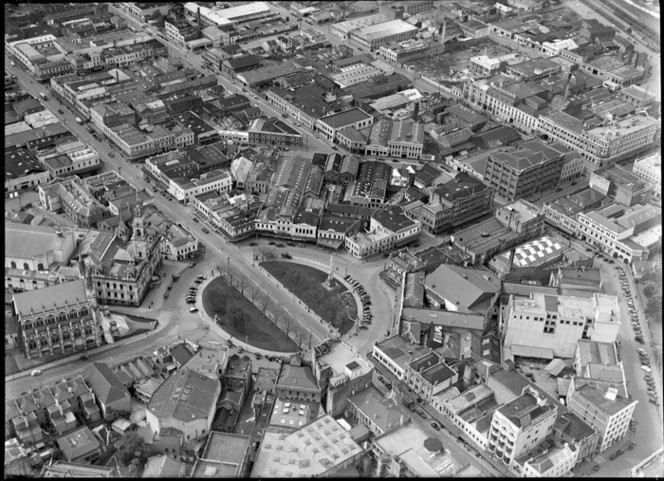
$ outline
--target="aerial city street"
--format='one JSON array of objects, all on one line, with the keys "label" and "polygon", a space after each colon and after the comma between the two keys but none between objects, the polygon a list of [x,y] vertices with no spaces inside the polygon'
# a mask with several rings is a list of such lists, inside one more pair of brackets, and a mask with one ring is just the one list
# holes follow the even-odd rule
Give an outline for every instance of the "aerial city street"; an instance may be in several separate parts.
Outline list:
[{"label": "aerial city street", "polygon": [[662,354],[661,92],[659,2],[651,0],[485,0],[18,3],[5,4],[5,477],[99,477],[238,478],[336,477],[661,477],[664,473]]}]

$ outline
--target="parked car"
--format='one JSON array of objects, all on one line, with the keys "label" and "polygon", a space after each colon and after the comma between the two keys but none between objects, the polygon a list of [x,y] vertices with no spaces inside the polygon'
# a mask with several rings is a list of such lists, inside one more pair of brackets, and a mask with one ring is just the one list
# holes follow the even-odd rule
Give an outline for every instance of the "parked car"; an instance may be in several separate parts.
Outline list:
[{"label": "parked car", "polygon": [[203,227],[202,230],[205,234],[209,234],[209,230],[207,228]]},{"label": "parked car", "polygon": [[167,299],[169,296],[169,294],[167,290],[164,294],[164,299]]},{"label": "parked car", "polygon": [[40,375],[42,374],[41,370],[37,369],[36,369],[31,372],[31,376],[35,377]]},{"label": "parked car", "polygon": [[200,222],[199,221],[197,217],[193,217],[192,220],[196,223]]},{"label": "parked car", "polygon": [[440,430],[440,426],[435,422],[432,422],[431,425],[434,429],[438,431]]},{"label": "parked car", "polygon": [[108,156],[109,154],[109,157],[113,158],[114,156],[113,152],[109,151]]},{"label": "parked car", "polygon": [[424,419],[427,419],[427,416],[425,412],[420,410],[417,410],[417,414]]},{"label": "parked car", "polygon": [[199,310],[195,307],[192,307],[189,309],[190,313],[194,313],[198,311]]}]

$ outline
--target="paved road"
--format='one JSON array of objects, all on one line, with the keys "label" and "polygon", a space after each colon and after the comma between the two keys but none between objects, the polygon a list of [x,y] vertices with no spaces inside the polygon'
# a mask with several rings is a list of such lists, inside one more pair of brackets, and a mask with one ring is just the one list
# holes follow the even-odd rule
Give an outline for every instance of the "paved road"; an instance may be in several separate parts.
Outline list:
[{"label": "paved road", "polygon": [[[639,462],[663,446],[664,440],[663,434],[662,411],[648,401],[647,388],[637,351],[638,347],[650,351],[650,337],[642,310],[636,298],[635,302],[641,323],[645,341],[644,345],[636,343],[628,312],[628,308],[621,295],[622,291],[615,268],[615,264],[610,264],[599,257],[595,257],[595,266],[601,269],[604,293],[619,296],[621,326],[619,335],[621,342],[620,354],[628,385],[627,389],[632,398],[638,400],[634,416],[638,424],[638,429],[632,438],[636,443],[635,449],[626,452],[614,461],[608,461],[598,473],[593,473],[594,476],[627,477],[631,476],[631,468]],[[662,389],[661,374],[657,372],[657,367],[654,361],[651,365],[660,403],[662,403]],[[636,287],[627,266],[623,266],[632,287],[632,294],[635,298]]]}]

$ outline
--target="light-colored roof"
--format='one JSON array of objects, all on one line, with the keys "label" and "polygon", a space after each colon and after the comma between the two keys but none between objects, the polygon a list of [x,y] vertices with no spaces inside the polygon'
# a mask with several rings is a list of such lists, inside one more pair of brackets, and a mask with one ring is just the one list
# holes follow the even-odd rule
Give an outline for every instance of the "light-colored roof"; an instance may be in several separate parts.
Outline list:
[{"label": "light-colored roof", "polygon": [[65,248],[68,237],[71,238],[72,232],[64,232],[62,237],[58,235],[55,228],[13,223],[5,223],[5,257],[9,257],[19,259],[31,259],[37,256],[53,251],[61,250]]},{"label": "light-colored roof", "polygon": [[364,451],[339,424],[329,414],[288,435],[267,430],[265,434],[260,449],[257,454],[251,477],[310,477],[322,475],[360,455]]},{"label": "light-colored roof", "polygon": [[425,287],[434,292],[459,308],[471,310],[491,298],[500,288],[500,280],[490,270],[471,269],[453,265],[443,264],[425,278]]},{"label": "light-colored roof", "polygon": [[56,284],[39,289],[39,295],[35,295],[34,291],[27,291],[14,294],[14,305],[19,316],[26,316],[30,315],[32,311],[37,312],[44,310],[44,308],[49,309],[56,305],[57,307],[74,306],[79,302],[81,306],[89,304],[86,292],[85,281],[80,279],[69,282]]}]

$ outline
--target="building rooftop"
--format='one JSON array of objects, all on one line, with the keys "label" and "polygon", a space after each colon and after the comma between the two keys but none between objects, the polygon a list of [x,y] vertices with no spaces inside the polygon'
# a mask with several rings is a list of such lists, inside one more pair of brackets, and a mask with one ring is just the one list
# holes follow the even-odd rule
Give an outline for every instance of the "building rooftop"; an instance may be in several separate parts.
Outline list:
[{"label": "building rooftop", "polygon": [[58,439],[57,442],[59,447],[62,451],[66,459],[71,460],[76,460],[96,451],[100,448],[100,443],[89,428],[85,426]]},{"label": "building rooftop", "polygon": [[318,418],[321,410],[321,406],[319,402],[309,401],[295,401],[287,399],[277,398],[274,403],[272,411],[269,420],[270,425],[279,428],[285,428],[289,430],[296,430]]},{"label": "building rooftop", "polygon": [[284,363],[282,367],[277,383],[277,386],[286,388],[289,387],[300,389],[307,389],[318,390],[320,389],[312,371],[311,367],[305,366],[300,366]]},{"label": "building rooftop", "polygon": [[364,375],[371,371],[373,367],[357,353],[357,351],[344,342],[337,340],[329,339],[314,348],[316,355],[316,362],[321,366],[328,366],[333,370],[335,374],[332,378],[339,376],[348,376],[348,366],[353,363],[353,371],[359,370],[359,375]]},{"label": "building rooftop", "polygon": [[39,312],[45,309],[51,309],[55,306],[59,307],[75,305],[79,303],[82,305],[88,305],[89,301],[86,292],[85,281],[81,279],[73,281],[51,285],[40,289],[40,296],[35,296],[33,292],[29,291],[14,293],[13,299],[17,314],[20,316],[31,316],[33,312]]},{"label": "building rooftop", "polygon": [[239,472],[245,461],[245,457],[250,449],[251,439],[249,436],[221,432],[215,431],[211,431],[206,444],[204,452],[196,462],[193,470],[192,477],[197,478],[205,477],[224,478],[238,477],[244,473]]},{"label": "building rooftop", "polygon": [[362,27],[352,33],[359,37],[364,37],[368,39],[377,39],[393,35],[410,32],[417,31],[417,27],[410,24],[399,19],[394,20]]},{"label": "building rooftop", "polygon": [[110,368],[106,364],[98,363],[93,363],[86,373],[85,379],[89,384],[99,401],[105,404],[109,404],[121,400],[130,398],[130,394]]},{"label": "building rooftop", "polygon": [[574,396],[581,396],[586,402],[594,407],[596,412],[601,412],[603,416],[612,416],[632,404],[638,403],[638,400],[633,400],[623,397],[624,391],[599,380],[583,379],[577,379]]},{"label": "building rooftop", "polygon": [[44,467],[44,471],[41,473],[41,477],[48,478],[54,477],[63,478],[67,477],[72,478],[109,478],[116,477],[115,467],[95,466],[71,463],[63,461],[56,461],[52,464]]},{"label": "building rooftop", "polygon": [[497,411],[504,415],[516,426],[524,428],[528,426],[539,417],[550,411],[553,407],[546,405],[540,405],[536,397],[529,393],[525,393],[512,401],[498,408]]},{"label": "building rooftop", "polygon": [[310,477],[323,475],[336,467],[346,463],[360,455],[364,451],[337,422],[330,415],[326,415],[290,434],[281,433],[267,430],[265,434],[253,466],[251,477]]},{"label": "building rooftop", "polygon": [[211,379],[197,372],[184,369],[170,376],[158,389],[154,394],[147,408],[159,419],[167,419],[172,418],[184,422],[188,422],[198,419],[207,419],[216,408],[217,399],[221,389],[220,381],[216,379]]},{"label": "building rooftop", "polygon": [[176,478],[183,477],[185,469],[185,465],[180,461],[174,459],[166,455],[159,455],[155,456],[151,456],[148,460],[141,476],[145,478],[158,477],[165,477]]},{"label": "building rooftop", "polygon": [[392,399],[386,399],[381,392],[371,385],[369,388],[361,391],[348,399],[348,402],[352,405],[375,425],[383,433],[391,431],[392,429],[404,424],[410,417],[409,413],[402,408]]},{"label": "building rooftop", "polygon": [[358,108],[353,108],[342,112],[333,114],[319,119],[319,121],[334,129],[338,129],[361,121],[370,119],[372,116]]},{"label": "building rooftop", "polygon": [[489,301],[500,288],[500,280],[494,273],[485,269],[473,269],[447,264],[443,264],[425,278],[425,287],[434,292],[461,310],[486,310]]},{"label": "building rooftop", "polygon": [[386,229],[394,233],[413,226],[417,224],[417,221],[412,220],[404,214],[402,207],[393,205],[390,205],[378,211],[373,215],[373,219],[380,224]]},{"label": "building rooftop", "polygon": [[454,461],[445,450],[440,442],[432,442],[428,434],[415,424],[410,423],[375,439],[374,443],[389,457],[397,459],[402,462],[417,476],[438,478],[453,475],[452,471],[455,467]]}]

